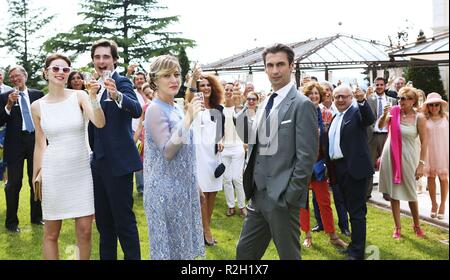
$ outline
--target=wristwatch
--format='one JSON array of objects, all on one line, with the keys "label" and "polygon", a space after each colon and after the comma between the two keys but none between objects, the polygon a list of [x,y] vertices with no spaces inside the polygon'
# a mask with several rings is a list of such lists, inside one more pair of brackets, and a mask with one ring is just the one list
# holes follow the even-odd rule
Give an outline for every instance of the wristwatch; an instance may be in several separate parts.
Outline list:
[{"label": "wristwatch", "polygon": [[424,165],[425,165],[425,161],[423,160],[419,160],[419,164]]}]

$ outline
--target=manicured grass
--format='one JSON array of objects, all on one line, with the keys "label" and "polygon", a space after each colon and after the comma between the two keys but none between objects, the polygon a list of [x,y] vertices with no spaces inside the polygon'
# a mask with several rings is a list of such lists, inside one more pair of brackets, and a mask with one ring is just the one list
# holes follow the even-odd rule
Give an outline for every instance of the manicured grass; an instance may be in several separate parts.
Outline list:
[{"label": "manicured grass", "polygon": [[[391,212],[382,210],[369,206],[367,218],[367,246],[374,245],[367,248],[368,258],[376,258],[378,253],[379,259],[388,260],[449,260],[449,250],[448,245],[441,243],[440,240],[449,240],[449,234],[439,228],[423,223],[423,228],[426,233],[426,238],[422,239],[416,238],[411,227],[412,221],[410,217],[402,217],[402,240],[395,240],[391,238],[393,223]],[[23,186],[20,199],[19,214],[20,226],[23,231],[19,234],[8,233],[4,227],[5,215],[5,198],[3,188],[3,182],[1,182],[0,205],[0,260],[37,260],[42,259],[42,245],[43,227],[29,224],[29,189],[27,183]],[[235,256],[235,250],[243,221],[238,215],[229,218],[225,214],[227,209],[223,192],[219,192],[213,217],[212,227],[213,235],[218,241],[217,246],[207,247],[206,260],[233,260]],[[313,248],[306,249],[302,247],[302,259],[307,260],[335,260],[344,259],[344,256],[338,253],[337,249],[330,245],[328,236],[322,232],[313,234]],[[59,241],[61,259],[75,259],[75,243],[74,220],[65,220],[63,224]],[[134,192],[135,204],[135,212],[137,219],[141,245],[142,259],[149,259],[149,248],[147,222],[143,208],[142,197]],[[98,248],[98,234],[94,223],[93,228],[93,238],[92,259],[99,259]],[[267,260],[277,260],[278,256],[275,246],[271,242],[263,258]],[[119,249],[119,259],[124,257]],[[348,243],[350,238],[343,237]],[[311,225],[315,224],[313,216]],[[301,242],[305,236],[302,232]]]}]

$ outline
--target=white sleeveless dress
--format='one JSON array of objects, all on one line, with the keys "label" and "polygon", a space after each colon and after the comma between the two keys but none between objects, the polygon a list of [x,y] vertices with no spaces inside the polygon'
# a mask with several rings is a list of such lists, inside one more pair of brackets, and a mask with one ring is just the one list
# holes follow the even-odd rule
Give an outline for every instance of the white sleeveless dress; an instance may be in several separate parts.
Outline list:
[{"label": "white sleeveless dress", "polygon": [[48,145],[43,156],[41,173],[42,175],[42,211],[44,220],[59,220],[86,216],[94,214],[94,201],[93,182],[90,164],[90,160],[86,134],[87,134],[87,120],[85,119],[78,102],[77,94],[74,91],[66,100],[56,103],[48,103],[41,99],[39,103],[41,112],[41,126],[48,141]]}]

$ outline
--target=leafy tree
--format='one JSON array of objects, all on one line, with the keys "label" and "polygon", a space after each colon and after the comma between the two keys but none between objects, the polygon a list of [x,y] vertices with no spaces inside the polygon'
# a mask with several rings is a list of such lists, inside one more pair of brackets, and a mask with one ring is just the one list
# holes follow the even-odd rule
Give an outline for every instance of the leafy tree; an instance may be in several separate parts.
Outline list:
[{"label": "leafy tree", "polygon": [[[438,66],[436,65],[427,66],[419,67],[410,67],[406,69],[406,73],[405,77],[407,81],[412,81],[415,88],[421,89],[427,94],[433,92],[439,93],[443,98],[443,99],[447,100],[447,97],[444,92],[444,87],[441,78]],[[426,40],[423,30],[420,30],[416,40],[416,45]],[[411,59],[412,63],[415,59]]]},{"label": "leafy tree", "polygon": [[42,51],[42,47],[32,47],[40,44],[38,43],[40,38],[39,31],[53,19],[54,15],[48,16],[44,7],[36,8],[32,8],[29,0],[8,0],[8,14],[11,16],[9,22],[5,29],[6,33],[0,33],[0,48],[7,48],[10,53],[14,55],[16,59],[16,63],[24,67],[27,71],[29,75],[27,84],[32,87],[36,87],[41,80],[40,73],[46,54]]},{"label": "leafy tree", "polygon": [[[190,63],[189,58],[188,58],[184,47],[182,47],[179,52],[178,55],[178,59],[180,64],[181,70],[182,81],[182,85],[184,85],[185,81],[185,78],[189,71],[190,65]],[[185,88],[183,87],[182,87],[178,94],[174,97],[179,98],[185,97],[184,96],[185,92]]]},{"label": "leafy tree", "polygon": [[438,66],[436,64],[435,66],[421,67],[411,67],[407,68],[405,78],[408,81],[412,81],[415,88],[422,89],[426,94],[434,92],[441,94],[446,101],[448,99],[444,93],[444,87],[441,78]]},{"label": "leafy tree", "polygon": [[76,55],[89,51],[93,42],[101,38],[110,39],[116,41],[120,48],[120,56],[124,59],[122,66],[127,67],[131,60],[147,61],[152,57],[173,52],[178,52],[181,48],[194,46],[194,41],[187,39],[176,37],[180,33],[165,31],[169,25],[178,21],[178,16],[160,17],[156,17],[156,12],[168,8],[157,4],[157,0],[83,0],[81,5],[82,11],[78,14],[84,17],[83,23],[76,26],[68,33],[61,33],[50,39],[45,42],[45,50],[50,51],[62,51],[67,52],[71,51]]}]

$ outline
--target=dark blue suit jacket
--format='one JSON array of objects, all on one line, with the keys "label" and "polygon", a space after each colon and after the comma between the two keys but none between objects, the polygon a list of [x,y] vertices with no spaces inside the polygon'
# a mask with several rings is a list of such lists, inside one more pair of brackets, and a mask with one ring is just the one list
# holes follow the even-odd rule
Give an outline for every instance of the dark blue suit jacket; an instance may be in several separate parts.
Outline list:
[{"label": "dark blue suit jacket", "polygon": [[117,90],[123,94],[122,108],[119,108],[115,101],[104,101],[106,98],[106,91],[103,95],[100,103],[105,115],[106,125],[102,128],[98,128],[89,122],[89,142],[94,155],[92,164],[95,166],[95,161],[103,159],[110,170],[112,176],[122,176],[142,169],[142,163],[134,141],[131,125],[132,118],[140,118],[142,110],[135,93],[132,84],[129,79],[121,76],[115,72],[112,77],[116,83]]},{"label": "dark blue suit jacket", "polygon": [[[358,180],[372,176],[374,174],[374,170],[369,151],[367,139],[367,127],[371,125],[375,122],[375,117],[367,101],[365,101],[363,105],[358,105],[359,109],[351,106],[345,114],[344,114],[340,130],[340,147],[346,162],[348,171],[353,179]],[[329,146],[326,153],[329,160]]]},{"label": "dark blue suit jacket", "polygon": [[[18,160],[23,156],[21,151],[23,151],[22,142],[17,140],[22,137],[22,121],[23,123],[20,107],[14,105],[11,110],[10,115],[6,114],[5,107],[7,103],[9,95],[13,91],[9,91],[4,93],[0,95],[0,126],[6,124],[6,128],[4,146],[4,162],[14,162]],[[44,96],[43,92],[39,90],[28,88],[28,92],[31,104],[38,99]]]}]

